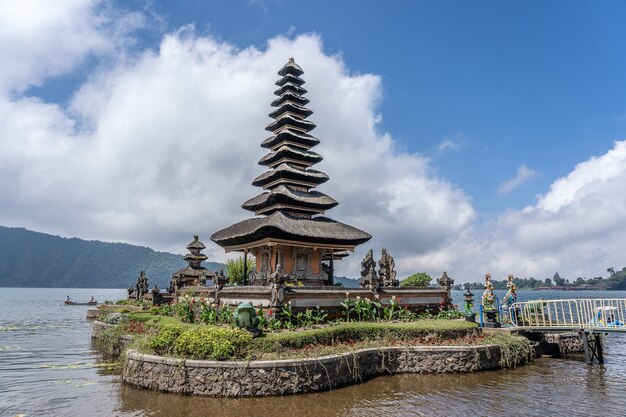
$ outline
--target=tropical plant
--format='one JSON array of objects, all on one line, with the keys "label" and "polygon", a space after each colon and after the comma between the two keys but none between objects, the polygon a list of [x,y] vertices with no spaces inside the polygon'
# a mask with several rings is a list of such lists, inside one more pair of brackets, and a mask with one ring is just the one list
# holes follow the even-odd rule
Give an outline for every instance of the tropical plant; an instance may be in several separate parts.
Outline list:
[{"label": "tropical plant", "polygon": [[414,274],[403,280],[400,284],[400,286],[405,287],[425,287],[429,285],[432,279],[431,276],[424,272],[419,272]]},{"label": "tropical plant", "polygon": [[[244,280],[244,257],[239,257],[234,259],[227,259],[225,265],[224,271],[229,280],[230,284],[243,284]],[[256,265],[255,258],[250,256],[247,260],[246,264],[247,266],[246,270],[248,274],[255,269]]]}]

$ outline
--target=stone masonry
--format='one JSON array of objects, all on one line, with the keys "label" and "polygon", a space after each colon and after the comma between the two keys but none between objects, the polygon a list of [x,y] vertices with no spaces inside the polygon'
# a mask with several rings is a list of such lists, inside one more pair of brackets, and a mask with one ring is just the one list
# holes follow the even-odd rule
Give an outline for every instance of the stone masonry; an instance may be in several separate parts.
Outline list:
[{"label": "stone masonry", "polygon": [[276,396],[328,390],[349,384],[358,383],[375,376],[399,373],[465,373],[499,368],[500,350],[496,345],[480,346],[393,347],[370,349],[313,359],[239,362],[204,361],[175,359],[143,354],[133,351],[127,351],[123,374],[124,382],[140,387],[162,391],[201,396],[224,397]]}]

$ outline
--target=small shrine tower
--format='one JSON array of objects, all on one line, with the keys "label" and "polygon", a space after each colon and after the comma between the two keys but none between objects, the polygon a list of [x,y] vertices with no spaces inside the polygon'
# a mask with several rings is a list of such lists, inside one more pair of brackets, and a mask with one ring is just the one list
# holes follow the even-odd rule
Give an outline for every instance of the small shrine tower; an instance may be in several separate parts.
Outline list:
[{"label": "small shrine tower", "polygon": [[202,266],[201,263],[209,258],[201,252],[206,246],[200,241],[198,235],[194,235],[194,240],[188,244],[186,248],[190,251],[182,258],[188,262],[188,266],[176,272],[172,275],[169,291],[170,293],[174,293],[181,288],[191,286],[205,285],[207,278],[212,280],[215,276],[215,273]]},{"label": "small shrine tower", "polygon": [[[227,251],[243,251],[245,257],[250,250],[256,257],[256,270],[249,273],[249,283],[257,285],[286,280],[298,280],[307,285],[333,285],[333,260],[347,255],[346,251],[353,251],[356,246],[372,238],[369,234],[354,227],[320,216],[339,203],[333,198],[313,189],[330,179],[326,174],[310,168],[322,160],[322,156],[310,150],[320,141],[309,133],[317,126],[306,118],[314,112],[304,106],[310,101],[303,95],[308,91],[301,86],[306,82],[300,77],[304,72],[291,57],[278,73],[282,77],[275,83],[279,88],[273,93],[278,97],[270,104],[277,108],[268,115],[275,120],[265,128],[273,134],[260,144],[270,152],[260,159],[259,164],[267,167],[268,171],[258,176],[252,183],[265,191],[242,204],[242,208],[253,212],[257,217],[239,222],[212,235],[211,239]],[[329,265],[323,265],[322,260],[329,260]]]}]

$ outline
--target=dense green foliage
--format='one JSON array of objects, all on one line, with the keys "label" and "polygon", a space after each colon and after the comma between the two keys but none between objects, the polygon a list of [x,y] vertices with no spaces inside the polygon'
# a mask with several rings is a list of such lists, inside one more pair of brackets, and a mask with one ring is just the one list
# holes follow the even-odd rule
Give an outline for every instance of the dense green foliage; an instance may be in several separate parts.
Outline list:
[{"label": "dense green foliage", "polygon": [[343,323],[332,326],[294,332],[269,333],[262,337],[253,340],[254,349],[262,351],[280,351],[284,349],[297,349],[309,345],[330,345],[342,342],[364,340],[392,339],[407,340],[428,336],[441,339],[456,338],[462,338],[474,332],[477,327],[476,324],[461,320],[419,320],[413,322],[399,323],[381,322],[375,323],[357,322]]},{"label": "dense green foliage", "polygon": [[[130,284],[134,285],[141,270],[146,271],[150,286],[157,284],[162,288],[167,288],[172,273],[187,265],[180,255],[155,251],[149,248],[121,243],[108,243],[97,241],[87,241],[75,238],[65,238],[34,232],[19,228],[9,228],[0,226],[0,286],[9,287],[127,288]],[[224,267],[220,263],[204,262],[204,266],[212,270],[218,270]]]},{"label": "dense green foliage", "polygon": [[[239,257],[234,259],[227,259],[224,270],[225,274],[228,278],[231,284],[243,284],[244,272],[244,257]],[[248,274],[255,269],[256,265],[255,257],[249,255],[246,262],[247,266],[246,270]]]},{"label": "dense green foliage", "polygon": [[401,281],[400,286],[403,287],[426,287],[430,284],[432,280],[431,276],[424,272],[418,272]]},{"label": "dense green foliage", "polygon": [[[608,268],[609,278],[604,278],[601,276],[585,279],[587,278],[579,277],[571,281],[568,279],[560,276],[558,272],[551,277],[543,279],[537,279],[533,277],[527,278],[514,278],[514,283],[518,289],[533,289],[555,287],[553,286],[575,289],[606,290],[626,290],[626,267],[616,272],[614,268]],[[484,282],[475,282],[466,284],[456,284],[455,290],[462,290],[468,286],[473,290],[484,289]],[[507,280],[502,280],[491,280],[495,290],[506,290]]]}]

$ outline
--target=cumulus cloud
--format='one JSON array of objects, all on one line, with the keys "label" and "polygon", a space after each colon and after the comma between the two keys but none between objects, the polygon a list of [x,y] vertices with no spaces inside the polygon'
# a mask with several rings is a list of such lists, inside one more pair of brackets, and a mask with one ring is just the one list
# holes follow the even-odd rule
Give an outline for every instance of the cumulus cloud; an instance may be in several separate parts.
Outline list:
[{"label": "cumulus cloud", "polygon": [[528,168],[525,164],[521,164],[518,168],[515,177],[512,178],[504,182],[500,185],[498,189],[498,193],[502,195],[508,194],[516,188],[538,175],[537,171]]},{"label": "cumulus cloud", "polygon": [[89,55],[101,55],[114,52],[119,54],[124,44],[130,41],[129,34],[146,23],[143,13],[125,13],[111,8],[108,3],[101,0],[65,0],[50,2],[34,0],[0,2],[0,48],[3,62],[0,68],[0,92],[21,91],[32,85],[38,85],[46,78],[63,74],[83,62]]},{"label": "cumulus cloud", "polygon": [[[311,109],[315,112],[310,119],[319,125],[313,133],[323,141],[316,150],[326,158],[316,167],[328,173],[332,180],[319,188],[341,202],[328,216],[364,229],[376,237],[366,247],[386,247],[399,258],[441,244],[472,221],[475,212],[463,191],[431,173],[428,159],[398,150],[394,139],[378,129],[381,79],[372,74],[353,75],[339,56],[328,56],[318,35],[271,38],[264,49],[235,47],[212,38],[198,36],[190,25],[164,37],[158,49],[96,69],[74,95],[67,109],[32,97],[2,97],[0,104],[0,192],[9,201],[0,208],[0,224],[22,226],[42,231],[87,238],[128,242],[181,252],[192,233],[199,233],[206,241],[212,232],[250,216],[239,204],[262,191],[249,184],[264,168],[255,164],[265,152],[259,145],[269,134],[265,131],[278,69],[293,55],[304,69]],[[20,81],[10,73],[1,75],[3,83],[14,90],[71,69],[57,63]],[[102,45],[102,31],[96,23],[66,37],[93,34],[93,45],[71,55],[76,63],[95,48],[115,48],[115,44]],[[350,260],[338,265],[338,272],[355,275],[365,247]],[[210,258],[224,259],[222,248],[209,244]],[[36,69],[45,56],[43,52],[25,63]]]},{"label": "cumulus cloud", "polygon": [[501,214],[495,219],[480,225],[473,225],[440,247],[411,258],[411,265],[421,265],[435,271],[445,267],[455,271],[460,281],[479,281],[484,273],[489,272],[501,280],[510,273],[523,277],[545,278],[557,271],[563,276],[572,280],[579,276],[591,276],[604,273],[608,267],[622,267],[624,263],[623,253],[626,245],[626,141],[618,141],[610,151],[581,163],[568,175],[555,181],[545,195],[540,196],[536,204],[520,210],[510,210]]}]

